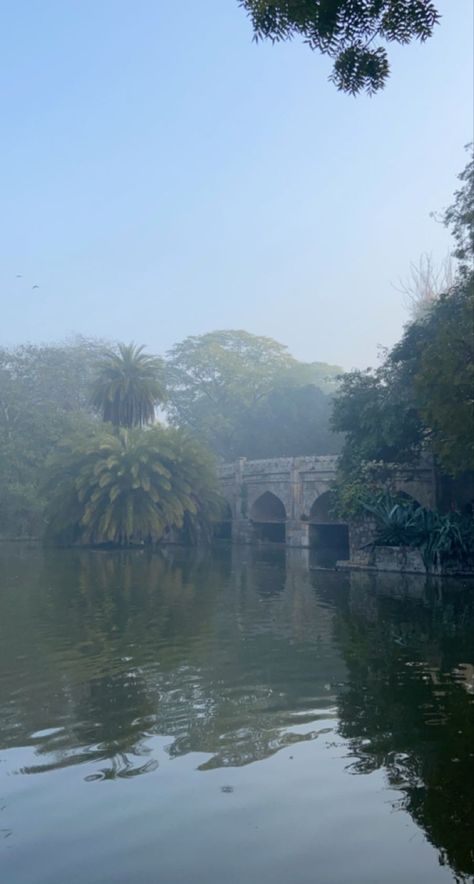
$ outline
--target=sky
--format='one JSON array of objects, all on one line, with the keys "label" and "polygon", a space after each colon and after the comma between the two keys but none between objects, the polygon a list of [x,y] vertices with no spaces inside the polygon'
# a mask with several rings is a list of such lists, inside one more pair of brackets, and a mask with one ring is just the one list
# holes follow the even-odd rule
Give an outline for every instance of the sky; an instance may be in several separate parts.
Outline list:
[{"label": "sky", "polygon": [[397,286],[423,252],[442,260],[452,244],[448,232],[429,215],[449,205],[467,157],[463,146],[472,139],[472,0],[437,0],[443,19],[428,43],[389,48],[392,74],[385,91],[373,97],[342,95],[327,81],[332,64],[297,41],[285,44],[253,43],[250,23],[235,0],[3,0],[0,39],[1,211],[0,222],[0,344],[55,341],[76,333],[146,345],[152,352],[161,353],[183,338],[220,328],[241,328],[285,342],[297,358],[335,363],[347,369],[375,364],[380,346],[391,346],[399,337],[408,312]]}]

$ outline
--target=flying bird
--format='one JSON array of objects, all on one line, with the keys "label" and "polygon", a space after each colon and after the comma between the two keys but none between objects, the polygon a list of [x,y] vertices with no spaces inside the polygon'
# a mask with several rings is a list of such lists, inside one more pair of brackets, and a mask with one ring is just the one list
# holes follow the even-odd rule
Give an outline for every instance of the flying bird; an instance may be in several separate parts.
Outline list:
[{"label": "flying bird", "polygon": [[17,278],[22,278],[22,275],[21,274],[17,274],[16,277]]},{"label": "flying bird", "polygon": [[40,286],[37,284],[36,284],[32,286],[32,289],[39,289]]}]

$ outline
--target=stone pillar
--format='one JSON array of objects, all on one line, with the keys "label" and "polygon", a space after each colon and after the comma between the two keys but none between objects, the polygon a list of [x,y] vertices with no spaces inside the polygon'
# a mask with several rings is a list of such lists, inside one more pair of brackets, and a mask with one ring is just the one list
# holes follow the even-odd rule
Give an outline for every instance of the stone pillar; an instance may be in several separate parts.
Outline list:
[{"label": "stone pillar", "polygon": [[300,474],[297,463],[297,458],[293,458],[291,463],[290,482],[290,509],[287,514],[287,518],[292,521],[296,521],[300,520],[303,513],[303,488]]},{"label": "stone pillar", "polygon": [[243,490],[244,486],[244,471],[246,458],[240,458],[235,462],[234,469],[234,499],[235,503],[233,516],[236,521],[247,518],[247,512],[245,511]]},{"label": "stone pillar", "polygon": [[307,548],[310,546],[309,537],[309,530],[310,526],[308,522],[293,519],[286,522],[286,545],[290,547],[298,547]]},{"label": "stone pillar", "polygon": [[250,520],[246,519],[234,519],[232,525],[232,542],[235,544],[251,544],[254,539],[254,533],[253,526]]},{"label": "stone pillar", "polygon": [[232,542],[235,544],[248,544],[252,543],[253,537],[253,527],[247,516],[247,511],[244,480],[244,474],[246,458],[240,458],[234,462],[234,475],[233,498],[234,499],[232,529]]}]

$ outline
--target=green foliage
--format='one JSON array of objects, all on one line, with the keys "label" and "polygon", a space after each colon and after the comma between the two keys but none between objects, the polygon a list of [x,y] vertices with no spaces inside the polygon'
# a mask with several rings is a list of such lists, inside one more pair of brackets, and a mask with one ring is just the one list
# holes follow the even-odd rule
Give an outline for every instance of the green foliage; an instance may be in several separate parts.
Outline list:
[{"label": "green foliage", "polygon": [[144,353],[144,346],[118,344],[116,349],[106,349],[100,355],[97,367],[97,373],[92,390],[91,403],[105,422],[110,422],[117,427],[140,427],[154,422],[157,404],[164,400],[163,367],[161,359]]},{"label": "green foliage", "polygon": [[95,545],[108,544],[123,546],[158,543],[168,529],[185,529],[188,540],[195,540],[204,533],[209,534],[211,518],[218,518],[220,505],[212,461],[206,453],[182,431],[157,426],[148,430],[137,428],[116,430],[111,425],[98,427],[93,434],[78,434],[64,441],[49,461],[47,489],[49,500],[47,512],[48,536],[55,541]]},{"label": "green foliage", "polygon": [[333,391],[336,387],[340,368],[322,363],[303,364],[292,358],[285,347],[269,338],[256,336],[243,331],[217,331],[205,335],[188,338],[170,351],[167,362],[168,412],[173,424],[186,426],[218,455],[228,461],[240,456],[266,457],[290,454],[331,453],[338,450],[338,442],[329,429],[329,396],[320,390]]},{"label": "green foliage", "polygon": [[454,256],[458,259],[461,275],[470,275],[474,270],[474,165],[473,144],[466,146],[472,157],[463,171],[458,177],[462,184],[461,188],[454,194],[454,202],[445,212],[443,218],[444,224],[451,229],[456,245]]},{"label": "green foliage", "polygon": [[390,465],[373,462],[347,463],[343,461],[339,467],[337,477],[332,487],[334,495],[334,514],[344,520],[353,520],[365,514],[364,505],[369,504],[382,493],[391,493],[392,489],[393,470]]},{"label": "green foliage", "polygon": [[474,470],[474,273],[472,266],[474,203],[474,165],[471,161],[460,177],[464,187],[455,194],[454,204],[445,214],[445,223],[452,227],[456,243],[455,254],[460,263],[458,277],[451,290],[439,296],[413,321],[406,326],[402,338],[387,355],[379,369],[352,372],[343,376],[335,398],[332,425],[336,431],[345,433],[339,480],[340,497],[344,495],[344,484],[350,485],[357,481],[363,462],[410,463],[417,459],[423,449],[429,449],[435,456],[441,470],[452,477]]},{"label": "green foliage", "polygon": [[433,565],[445,560],[469,561],[474,555],[474,522],[471,515],[464,517],[457,513],[442,514],[410,503],[384,493],[374,497],[371,501],[366,498],[361,501],[362,509],[375,520],[376,528],[375,545],[394,546],[407,546],[421,549],[426,565]]},{"label": "green foliage", "polygon": [[272,389],[276,377],[293,365],[293,360],[286,347],[269,338],[258,336],[239,330],[223,330],[187,338],[169,351],[167,362],[167,379],[170,390],[170,413],[186,423],[192,423],[197,409],[207,403],[219,407],[232,398],[247,405],[252,404],[260,399]]},{"label": "green foliage", "polygon": [[[344,375],[334,401],[332,427],[345,435],[340,467],[340,490],[342,497],[350,495],[350,485],[358,481],[363,463],[408,464],[416,461],[424,449],[432,450],[443,473],[455,476],[474,468],[474,296],[472,278],[464,278],[449,294],[442,296],[417,320],[408,325],[401,340],[387,356],[382,365],[375,370],[355,371]],[[349,486],[346,492],[341,489],[345,483]]]},{"label": "green foliage", "polygon": [[341,366],[318,362],[304,363],[293,359],[290,365],[283,370],[280,376],[276,377],[273,389],[282,390],[310,387],[317,388],[326,394],[331,395],[335,393],[339,386],[340,377],[342,370]]},{"label": "green foliage", "polygon": [[275,390],[251,408],[243,415],[234,435],[235,450],[242,456],[250,458],[265,458],[277,456],[300,456],[314,454],[335,454],[339,452],[342,441],[329,427],[332,409],[332,398],[311,384],[303,387],[283,387]]},{"label": "green foliage", "polygon": [[430,431],[433,448],[445,472],[454,476],[466,471],[474,470],[474,276],[472,273],[455,291],[441,298],[427,320],[430,330],[426,344],[422,351],[419,368],[415,380],[415,388],[420,404],[420,413]]},{"label": "green foliage", "polygon": [[439,18],[435,5],[429,0],[362,0],[298,0],[238,0],[251,19],[256,39],[270,38],[273,42],[291,39],[299,35],[311,49],[318,51],[334,60],[332,79],[338,89],[353,95],[365,91],[371,94],[384,87],[390,71],[386,49],[377,43],[383,42],[406,44],[415,39],[423,41],[430,37]]},{"label": "green foliage", "polygon": [[77,337],[67,344],[42,346],[25,345],[12,349],[0,348],[0,536],[19,537],[41,535],[43,528],[44,495],[41,490],[45,460],[60,438],[80,425],[89,424],[92,419],[87,412],[90,380],[93,374],[99,343]]},{"label": "green foliage", "polygon": [[332,419],[333,429],[346,435],[342,454],[342,466],[346,471],[357,468],[359,464],[369,461],[396,462],[408,463],[418,457],[424,440],[425,431],[412,383],[407,375],[406,364],[397,365],[389,357],[379,369],[356,370],[342,376],[339,390],[335,397]]}]

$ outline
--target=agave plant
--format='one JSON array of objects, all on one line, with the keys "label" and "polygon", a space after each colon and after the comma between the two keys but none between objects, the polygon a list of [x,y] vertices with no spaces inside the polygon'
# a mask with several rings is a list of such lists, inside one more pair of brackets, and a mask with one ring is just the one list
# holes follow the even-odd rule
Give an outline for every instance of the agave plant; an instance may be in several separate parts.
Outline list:
[{"label": "agave plant", "polygon": [[444,514],[424,508],[412,502],[384,493],[375,497],[369,502],[365,500],[361,502],[362,508],[374,518],[376,526],[375,545],[398,546],[408,546],[420,549],[426,566],[439,565],[442,560],[453,559],[465,561],[474,555],[474,523],[471,517],[464,517],[457,513]]},{"label": "agave plant", "polygon": [[154,422],[157,403],[163,402],[165,394],[162,378],[162,359],[143,353],[144,347],[138,347],[133,344],[127,345],[119,344],[116,351],[111,349],[103,351],[98,361],[96,378],[92,388],[91,404],[105,422],[110,422],[116,427],[140,427]]},{"label": "agave plant", "polygon": [[213,517],[217,518],[220,504],[212,462],[206,452],[179,430],[171,430],[158,426],[148,430],[122,429],[115,432],[98,427],[87,440],[83,437],[66,441],[49,465],[49,481],[50,503],[48,508],[49,536],[67,542],[126,546],[159,542],[167,529],[187,527],[189,539],[194,539],[206,529]]},{"label": "agave plant", "polygon": [[417,545],[418,527],[416,514],[417,508],[412,504],[398,499],[387,493],[382,493],[374,497],[372,501],[361,500],[362,508],[373,517],[376,523],[376,545]]}]

